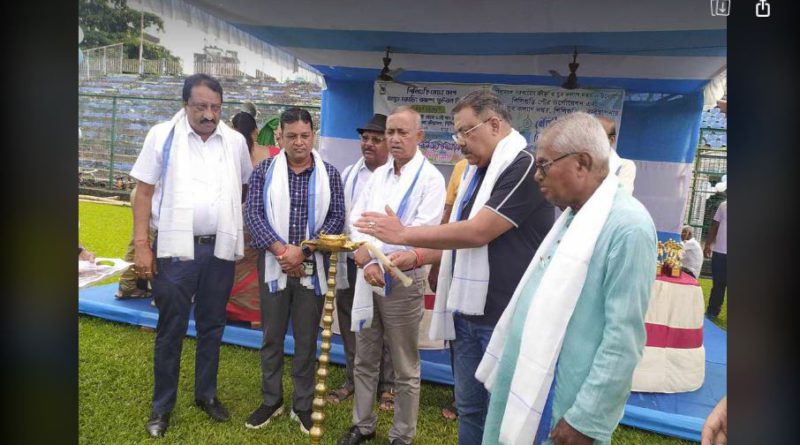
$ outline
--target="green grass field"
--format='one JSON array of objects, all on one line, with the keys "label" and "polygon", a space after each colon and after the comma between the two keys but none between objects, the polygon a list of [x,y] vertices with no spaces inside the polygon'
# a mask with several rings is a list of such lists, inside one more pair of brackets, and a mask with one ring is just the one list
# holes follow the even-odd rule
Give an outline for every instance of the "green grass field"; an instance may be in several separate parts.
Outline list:
[{"label": "green grass field", "polygon": [[[231,422],[215,423],[193,405],[194,354],[195,340],[188,337],[184,342],[177,403],[166,436],[158,440],[149,439],[144,429],[149,413],[153,379],[152,367],[154,334],[149,330],[86,316],[79,316],[79,414],[80,444],[137,444],[141,443],[241,445],[246,444],[308,444],[309,440],[285,413],[263,430],[249,430],[244,427],[245,418],[261,403],[259,358],[256,350],[228,345],[222,345],[218,381],[218,396],[231,412]],[[130,208],[81,202],[79,206],[80,226],[80,241],[100,257],[123,257],[132,226]],[[448,386],[424,383],[422,387],[416,444],[454,444],[457,440],[457,424],[443,419],[439,412],[453,394]],[[332,444],[350,427],[352,403],[348,401],[342,405],[327,405],[324,444]],[[631,428],[619,426],[611,442],[616,445],[650,444],[671,445],[692,443]],[[391,414],[379,412],[378,435],[372,443],[386,443],[391,420]],[[287,357],[284,366],[284,397],[287,404],[291,401],[291,357]],[[329,387],[338,387],[344,379],[343,367],[333,365],[328,380]],[[725,329],[727,312],[724,304],[719,323]],[[702,279],[706,298],[711,284]]]}]

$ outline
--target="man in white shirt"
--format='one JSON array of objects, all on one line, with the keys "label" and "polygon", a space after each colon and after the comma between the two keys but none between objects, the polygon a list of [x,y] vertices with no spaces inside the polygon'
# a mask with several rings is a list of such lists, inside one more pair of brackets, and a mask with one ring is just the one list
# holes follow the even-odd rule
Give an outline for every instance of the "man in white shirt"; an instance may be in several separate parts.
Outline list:
[{"label": "man in white shirt", "polygon": [[619,165],[613,173],[617,175],[624,190],[631,194],[633,193],[636,173],[636,164],[631,160],[622,158],[618,156],[616,152],[617,138],[617,134],[616,123],[610,118],[603,116],[599,116],[598,118],[607,134],[612,151],[610,155],[611,157],[615,156],[619,158]]},{"label": "man in white shirt", "polygon": [[699,243],[693,236],[693,228],[687,225],[682,228],[681,237],[684,251],[682,261],[682,269],[691,275],[695,278],[699,278],[702,267],[704,255],[703,254],[703,250]]},{"label": "man in white shirt", "polygon": [[[217,376],[220,344],[226,321],[225,309],[234,278],[234,261],[243,256],[242,195],[252,169],[245,138],[220,121],[223,91],[217,79],[204,74],[196,74],[186,78],[182,94],[184,106],[171,120],[154,126],[149,132],[131,174],[138,182],[134,205],[134,266],[137,277],[151,281],[155,302],[159,311],[154,358],[154,387],[151,416],[145,428],[153,438],[165,434],[176,399],[182,342],[188,327],[192,296],[196,297],[195,316],[197,335],[195,378],[195,403],[215,421],[227,421],[230,415],[217,398]],[[157,232],[153,246],[148,242],[149,229]]]},{"label": "man in white shirt", "polygon": [[[375,437],[377,417],[373,411],[379,377],[379,369],[384,340],[388,343],[395,375],[395,388],[394,421],[388,435],[391,444],[410,444],[416,434],[420,389],[419,325],[422,318],[425,269],[421,267],[421,258],[412,269],[405,272],[414,282],[408,287],[404,287],[399,280],[392,280],[378,261],[371,257],[368,250],[363,246],[356,252],[355,263],[364,270],[359,272],[356,281],[351,327],[356,332],[356,353],[354,365],[355,394],[353,408],[353,427],[336,442],[340,445],[355,445]],[[439,224],[445,199],[445,184],[443,176],[417,148],[424,138],[420,114],[408,107],[399,107],[388,116],[385,136],[393,160],[375,171],[365,187],[371,193],[358,200],[350,215],[350,223],[356,222],[364,211],[395,213],[407,226],[427,226]],[[352,239],[369,241],[386,254],[402,250],[414,252],[409,246],[386,244],[351,229]]]},{"label": "man in white shirt", "polygon": [[714,217],[708,239],[705,241],[704,253],[706,257],[711,257],[712,263],[712,278],[713,282],[706,314],[710,318],[716,318],[719,314],[724,300],[727,284],[727,200],[720,204]]},{"label": "man in white shirt", "polygon": [[[342,175],[344,188],[346,212],[345,221],[348,221],[350,213],[358,199],[364,195],[365,186],[376,169],[385,164],[389,158],[385,135],[386,119],[385,114],[375,114],[365,125],[356,131],[360,134],[362,157],[358,161],[343,170]],[[354,253],[340,254],[337,269],[337,283],[336,304],[338,324],[345,352],[346,364],[345,379],[341,387],[330,392],[327,398],[328,402],[337,404],[350,398],[354,392],[353,370],[356,346],[355,333],[350,329],[357,268],[354,259]],[[379,390],[383,401],[381,408],[388,408],[392,405],[387,401],[392,400],[394,374],[392,368],[390,355],[387,348],[384,348],[380,375]],[[348,233],[346,224],[344,230]]]}]

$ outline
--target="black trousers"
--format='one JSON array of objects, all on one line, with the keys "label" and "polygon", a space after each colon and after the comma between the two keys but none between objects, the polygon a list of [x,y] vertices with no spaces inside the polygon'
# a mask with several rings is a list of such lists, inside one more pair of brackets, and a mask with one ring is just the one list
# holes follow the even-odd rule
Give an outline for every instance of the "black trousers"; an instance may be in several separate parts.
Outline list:
[{"label": "black trousers", "polygon": [[718,252],[712,252],[712,279],[713,283],[710,295],[708,307],[706,311],[707,315],[714,317],[718,316],[721,310],[727,286],[727,254],[723,254]]},{"label": "black trousers", "polygon": [[154,352],[154,386],[152,414],[162,414],[171,412],[175,404],[179,377],[182,342],[187,332],[191,307],[191,298],[195,295],[195,326],[197,333],[195,368],[195,398],[207,400],[216,396],[217,377],[220,344],[226,321],[226,306],[233,283],[234,273],[234,261],[222,260],[213,256],[214,244],[195,244],[195,259],[190,261],[178,261],[172,258],[157,259],[158,272],[152,283],[154,299],[159,311]]}]

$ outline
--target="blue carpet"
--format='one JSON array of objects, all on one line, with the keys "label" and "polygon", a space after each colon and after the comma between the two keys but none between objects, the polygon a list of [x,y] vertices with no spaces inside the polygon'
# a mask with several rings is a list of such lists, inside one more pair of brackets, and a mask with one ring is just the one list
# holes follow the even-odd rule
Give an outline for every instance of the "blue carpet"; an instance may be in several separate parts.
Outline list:
[{"label": "blue carpet", "polygon": [[[80,313],[120,322],[153,328],[157,326],[158,310],[151,305],[151,299],[118,300],[114,297],[117,287],[116,283],[79,290],[79,308]],[[422,379],[436,383],[452,385],[453,381],[450,364],[449,350],[424,350],[420,352],[422,363]],[[223,342],[236,345],[258,349],[262,341],[262,334],[260,330],[254,330],[246,323],[229,322],[224,331]],[[333,335],[329,361],[336,364],[345,365],[343,345],[340,336]],[[285,354],[294,354],[294,342],[290,323],[284,345]],[[194,317],[192,313],[189,324],[187,335],[196,336]]]},{"label": "blue carpet", "polygon": [[717,403],[727,392],[727,333],[705,318],[704,323],[704,344],[706,355],[705,379],[702,387],[692,392],[669,394],[633,392],[628,401],[622,423],[631,426],[689,440],[700,441],[700,432],[705,419]]},{"label": "blue carpet", "polygon": [[[706,351],[706,375],[704,385],[696,391],[676,394],[632,393],[626,406],[622,424],[684,439],[699,441],[701,428],[705,419],[716,404],[727,393],[727,334],[707,319],[704,325],[704,344]],[[79,312],[113,321],[155,328],[158,316],[157,309],[150,305],[150,299],[121,301],[114,298],[116,283],[79,290]],[[421,378],[428,381],[443,384],[453,385],[449,350],[421,351]],[[247,324],[229,323],[223,334],[223,342],[253,348],[259,348],[262,340],[261,332],[250,328]],[[330,354],[331,363],[345,365],[344,353],[341,338],[334,334]],[[284,343],[285,354],[294,354],[294,343],[290,327]],[[197,336],[193,317],[189,321],[188,335]]]}]

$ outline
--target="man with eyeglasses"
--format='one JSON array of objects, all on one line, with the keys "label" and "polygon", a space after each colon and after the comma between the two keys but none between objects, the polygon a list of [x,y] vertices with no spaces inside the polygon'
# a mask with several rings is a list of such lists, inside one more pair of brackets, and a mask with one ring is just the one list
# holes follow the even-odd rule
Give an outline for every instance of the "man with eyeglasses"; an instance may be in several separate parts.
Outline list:
[{"label": "man with eyeglasses", "polygon": [[491,399],[482,444],[551,442],[556,445],[608,444],[621,417],[630,392],[633,372],[642,355],[646,336],[645,317],[655,276],[653,266],[656,256],[656,233],[653,221],[645,207],[622,188],[619,179],[609,168],[610,145],[601,124],[593,115],[577,112],[559,118],[543,131],[537,142],[535,178],[542,193],[548,201],[565,209],[535,254],[496,327],[476,375],[490,389]]},{"label": "man with eyeglasses", "polygon": [[[365,192],[365,186],[376,169],[386,163],[389,157],[388,147],[384,133],[386,128],[386,116],[382,114],[375,114],[363,127],[356,129],[360,136],[362,157],[355,163],[346,167],[342,173],[344,188],[346,214],[345,221],[349,220],[350,212],[357,201]],[[354,253],[341,253],[337,265],[337,288],[336,303],[338,324],[344,347],[346,360],[345,379],[341,387],[328,393],[327,401],[334,404],[340,403],[352,397],[354,391],[353,370],[356,345],[355,334],[350,328],[357,267],[354,258]],[[381,408],[388,410],[392,407],[394,373],[388,348],[384,348],[378,390],[382,398]],[[345,225],[344,231],[349,235],[349,225]]]},{"label": "man with eyeglasses", "polygon": [[[355,224],[359,231],[372,235],[387,243],[411,245],[423,248],[446,249],[442,254],[430,338],[453,341],[455,393],[459,422],[459,444],[477,444],[481,442],[485,417],[488,409],[489,395],[483,384],[475,379],[475,372],[488,344],[493,331],[527,265],[553,222],[554,209],[544,198],[534,183],[534,157],[527,147],[527,142],[511,125],[511,114],[497,95],[487,90],[478,90],[463,97],[453,109],[455,140],[470,165],[461,181],[449,223],[430,227],[406,227],[396,218],[370,212]],[[435,261],[437,256],[423,250],[423,258],[428,262]]]},{"label": "man with eyeglasses", "polygon": [[[195,403],[215,421],[228,421],[229,414],[217,397],[217,376],[221,338],[226,322],[226,305],[234,280],[234,261],[243,257],[242,196],[252,170],[247,144],[243,136],[220,121],[223,91],[217,79],[204,74],[196,74],[185,78],[182,95],[184,106],[170,121],[156,125],[150,130],[130,175],[139,181],[133,205],[134,223],[134,270],[138,278],[151,281],[155,304],[159,311],[154,357],[154,387],[151,416],[145,428],[153,438],[165,434],[176,400],[182,343],[187,330],[193,296],[197,336],[195,372]],[[152,248],[148,239],[150,230],[156,233]]]},{"label": "man with eyeglasses", "polygon": [[295,347],[292,369],[294,391],[290,417],[299,423],[301,432],[308,435],[312,426],[311,411],[314,393],[317,338],[327,285],[327,268],[322,253],[307,245],[300,247],[301,241],[318,238],[320,233],[339,234],[343,229],[345,209],[341,178],[334,166],[324,160],[314,148],[313,121],[309,111],[298,108],[289,108],[280,115],[280,144],[282,151],[276,156],[262,161],[253,171],[245,207],[245,220],[252,237],[251,247],[259,250],[258,270],[263,341],[260,349],[262,402],[250,415],[245,423],[246,428],[257,429],[267,426],[273,418],[281,414],[284,408],[282,378],[284,362],[284,343],[290,319]]}]

